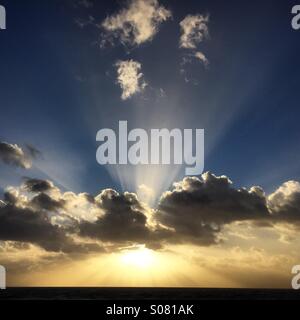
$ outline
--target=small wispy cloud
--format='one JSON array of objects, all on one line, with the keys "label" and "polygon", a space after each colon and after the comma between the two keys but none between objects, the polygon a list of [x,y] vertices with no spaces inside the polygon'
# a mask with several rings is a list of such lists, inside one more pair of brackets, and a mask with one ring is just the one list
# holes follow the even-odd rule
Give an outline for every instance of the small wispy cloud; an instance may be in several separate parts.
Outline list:
[{"label": "small wispy cloud", "polygon": [[[185,50],[185,52],[180,65],[181,67],[180,72],[185,78],[186,83],[191,81],[191,80],[186,71],[185,65],[190,64],[195,60],[200,61],[206,69],[209,64],[209,60],[203,52],[198,49],[199,44],[205,40],[209,38],[209,30],[208,26],[209,20],[209,16],[207,15],[195,14],[197,15],[188,15],[180,22],[181,34],[179,41],[179,47]],[[198,84],[198,81],[192,79],[192,83]]]},{"label": "small wispy cloud", "polygon": [[15,144],[11,144],[4,142],[0,142],[0,161],[1,161],[6,164],[25,169],[27,169],[31,168],[32,163],[30,158],[22,149],[22,148]]},{"label": "small wispy cloud", "polygon": [[127,7],[123,9],[115,15],[109,16],[103,21],[102,26],[105,31],[103,35],[103,45],[107,42],[112,43],[111,38],[118,39],[122,44],[132,46],[140,45],[153,39],[154,35],[156,35],[162,22],[166,21],[172,16],[171,12],[163,6],[159,4],[158,0],[130,0],[127,5]]},{"label": "small wispy cloud", "polygon": [[77,0],[76,2],[75,0],[74,6],[77,7],[83,7],[87,9],[89,9],[93,7],[94,6],[94,2],[91,0]]},{"label": "small wispy cloud", "polygon": [[205,67],[208,67],[209,63],[208,59],[206,57],[202,52],[198,51],[194,54],[194,57],[202,62]]},{"label": "small wispy cloud", "polygon": [[77,18],[74,20],[76,25],[82,29],[86,27],[87,26],[96,26],[97,28],[97,25],[95,21],[95,18],[91,15],[88,16],[88,17],[84,19],[80,18]]},{"label": "small wispy cloud", "polygon": [[94,6],[93,2],[90,0],[80,0],[79,3],[81,5],[86,8],[90,8]]},{"label": "small wispy cloud", "polygon": [[141,71],[141,65],[139,62],[132,60],[128,60],[124,61],[117,61],[115,65],[117,69],[117,82],[120,86],[122,90],[122,94],[121,96],[122,100],[126,100],[137,93],[143,91],[147,84],[144,79],[143,73],[139,71]]}]

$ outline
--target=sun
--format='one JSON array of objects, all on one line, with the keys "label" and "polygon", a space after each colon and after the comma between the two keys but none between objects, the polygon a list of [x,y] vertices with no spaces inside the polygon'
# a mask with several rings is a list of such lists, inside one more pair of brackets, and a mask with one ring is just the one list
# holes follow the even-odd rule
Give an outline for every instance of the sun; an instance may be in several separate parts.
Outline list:
[{"label": "sun", "polygon": [[156,263],[155,252],[154,254],[153,250],[148,249],[143,246],[140,247],[127,249],[122,251],[120,258],[122,264],[129,266],[141,268],[148,268],[153,267]]}]

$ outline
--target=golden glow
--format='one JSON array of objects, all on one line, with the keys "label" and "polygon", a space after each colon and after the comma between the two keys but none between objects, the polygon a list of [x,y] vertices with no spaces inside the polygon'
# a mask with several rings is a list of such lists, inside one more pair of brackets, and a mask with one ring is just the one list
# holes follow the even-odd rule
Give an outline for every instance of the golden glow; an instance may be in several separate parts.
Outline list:
[{"label": "golden glow", "polygon": [[[233,247],[225,251],[223,247],[218,246],[214,247],[174,246],[157,251],[148,249],[143,246],[138,246],[127,248],[119,248],[118,252],[95,254],[83,259],[79,255],[78,259],[69,260],[65,258],[63,254],[54,254],[45,253],[41,249],[32,247],[16,254],[12,252],[5,256],[0,257],[1,261],[7,258],[30,264],[34,261],[36,265],[44,261],[39,267],[14,274],[10,273],[8,280],[10,286],[42,286],[85,287],[89,286],[100,287],[106,286],[115,287],[253,287],[263,286],[268,287],[287,287],[290,283],[290,266],[298,263],[299,256],[291,257],[284,254],[283,250],[287,245],[282,243],[282,248],[276,247],[276,254],[270,254],[267,249]],[[275,249],[270,247],[271,253]]]},{"label": "golden glow", "polygon": [[132,266],[140,268],[149,268],[154,267],[157,262],[157,257],[155,257],[155,253],[151,250],[144,247],[141,247],[137,249],[129,249],[123,251],[121,256],[120,259],[121,263],[127,266]]}]

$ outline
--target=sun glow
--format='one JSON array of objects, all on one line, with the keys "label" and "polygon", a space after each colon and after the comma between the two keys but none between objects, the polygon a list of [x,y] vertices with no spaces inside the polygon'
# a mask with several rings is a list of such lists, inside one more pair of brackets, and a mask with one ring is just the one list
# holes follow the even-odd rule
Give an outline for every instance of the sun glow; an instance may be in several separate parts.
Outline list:
[{"label": "sun glow", "polygon": [[156,260],[155,253],[151,250],[144,247],[140,247],[137,249],[129,249],[122,251],[122,254],[120,258],[122,264],[126,265],[127,266],[131,266],[141,268],[149,268],[154,267],[157,261]]},{"label": "sun glow", "polygon": [[[211,257],[208,251],[202,248],[200,257],[204,264],[200,266],[195,259],[195,248],[187,246],[179,248],[169,247],[163,251],[150,250],[143,245],[121,248],[116,252],[91,255],[88,259],[81,259],[70,261],[62,260],[61,263],[51,264],[42,269],[34,269],[27,272],[26,275],[20,273],[10,285],[25,286],[41,286],[86,287],[90,286],[95,287],[176,287],[187,286],[191,287],[198,286],[210,287],[215,285],[229,287],[238,285],[230,278],[228,279],[216,271],[215,260],[218,255],[218,251]],[[39,251],[30,251],[31,255],[26,254],[28,259],[41,254]]]}]

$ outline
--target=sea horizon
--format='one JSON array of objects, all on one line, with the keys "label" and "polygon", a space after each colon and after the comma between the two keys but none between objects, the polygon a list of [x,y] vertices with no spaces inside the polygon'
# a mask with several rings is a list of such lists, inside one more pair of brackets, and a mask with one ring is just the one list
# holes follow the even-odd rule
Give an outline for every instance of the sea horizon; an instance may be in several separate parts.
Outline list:
[{"label": "sea horizon", "polygon": [[284,288],[210,288],[188,287],[55,287],[9,287],[5,290],[0,291],[0,299],[3,300],[116,300],[174,300],[255,300],[300,300],[300,291]]}]

